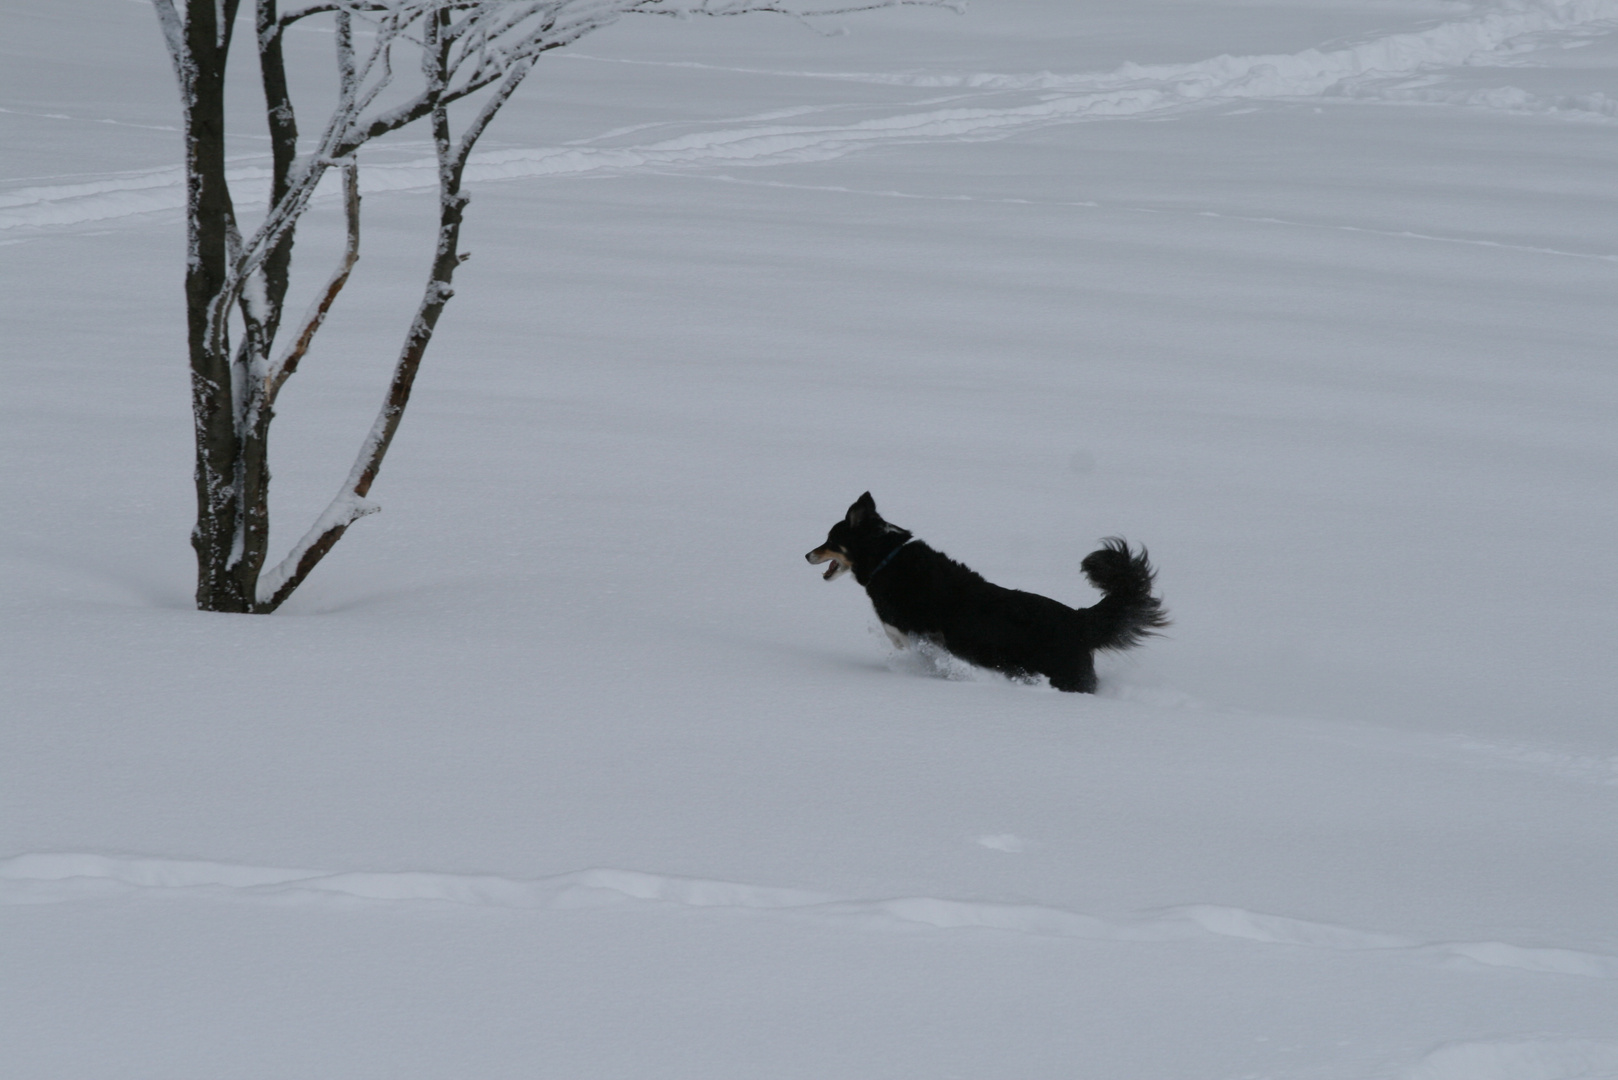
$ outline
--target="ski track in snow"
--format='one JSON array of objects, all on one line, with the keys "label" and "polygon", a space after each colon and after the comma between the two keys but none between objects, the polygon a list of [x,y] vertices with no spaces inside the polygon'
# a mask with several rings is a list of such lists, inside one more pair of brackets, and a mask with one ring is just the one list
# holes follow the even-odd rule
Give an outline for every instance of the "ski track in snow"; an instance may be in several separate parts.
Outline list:
[{"label": "ski track in snow", "polygon": [[1302,221],[1265,215],[1245,215],[1226,212],[1185,208],[1149,207],[1084,200],[1044,200],[1009,197],[991,197],[956,194],[915,193],[896,190],[865,190],[836,185],[811,185],[737,177],[724,174],[700,174],[701,179],[720,182],[876,198],[983,203],[1000,205],[1057,207],[1126,213],[1186,216],[1289,228],[1337,231],[1403,240],[1482,247],[1521,253],[1618,263],[1618,254],[1572,251],[1541,246],[1517,244],[1472,237],[1450,236],[1406,230],[1381,229],[1344,223]]},{"label": "ski track in snow", "polygon": [[846,899],[810,891],[663,875],[624,869],[597,868],[532,880],[429,872],[327,872],[194,861],[71,853],[28,853],[0,860],[0,905],[30,905],[154,895],[274,902],[388,903],[422,901],[519,910],[579,909],[635,903],[785,913],[871,929],[978,929],[1082,940],[1153,943],[1231,939],[1261,944],[1347,951],[1391,951],[1527,972],[1618,979],[1618,957],[1569,949],[1520,946],[1502,942],[1431,942],[1216,905],[1184,905],[1133,918],[1111,920],[1052,907],[936,898]]},{"label": "ski track in snow", "polygon": [[[805,77],[960,91],[947,98],[908,105],[935,107],[834,124],[781,122],[830,110],[788,110],[730,121],[731,125],[632,146],[589,145],[639,130],[632,128],[564,146],[486,151],[473,156],[467,170],[468,182],[826,161],[880,143],[995,140],[1049,125],[1104,119],[1145,117],[1230,101],[1336,98],[1361,101],[1423,102],[1532,113],[1618,117],[1618,97],[1603,95],[1540,97],[1513,87],[1460,91],[1434,84],[1436,72],[1501,64],[1556,37],[1608,33],[1618,28],[1618,0],[1520,0],[1475,16],[1338,48],[1281,55],[1225,56],[1188,64],[1158,65],[1126,64],[1109,73],[966,74],[758,72],[775,77]],[[0,230],[73,226],[183,208],[184,184],[180,168],[166,168],[0,191]],[[406,162],[365,165],[361,183],[365,194],[432,189],[437,169],[430,157]],[[262,201],[270,178],[265,165],[240,163],[229,171],[243,205]],[[1008,93],[1033,98],[1017,104],[991,104]],[[335,178],[325,196],[336,197]]]}]

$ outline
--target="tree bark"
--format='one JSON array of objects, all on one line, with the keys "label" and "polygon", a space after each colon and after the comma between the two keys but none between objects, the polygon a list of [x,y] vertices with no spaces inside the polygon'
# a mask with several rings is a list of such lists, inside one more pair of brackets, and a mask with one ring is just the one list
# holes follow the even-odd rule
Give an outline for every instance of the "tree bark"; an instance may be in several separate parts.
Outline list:
[{"label": "tree bark", "polygon": [[206,611],[249,611],[253,598],[232,570],[232,555],[237,546],[240,522],[240,494],[237,483],[238,449],[235,406],[228,339],[214,331],[213,304],[226,283],[235,218],[225,169],[225,61],[240,0],[188,0],[184,26],[185,62],[180,65],[184,106],[187,189],[188,245],[185,285],[196,455],[194,476],[198,510],[192,541],[198,560],[197,606]]}]

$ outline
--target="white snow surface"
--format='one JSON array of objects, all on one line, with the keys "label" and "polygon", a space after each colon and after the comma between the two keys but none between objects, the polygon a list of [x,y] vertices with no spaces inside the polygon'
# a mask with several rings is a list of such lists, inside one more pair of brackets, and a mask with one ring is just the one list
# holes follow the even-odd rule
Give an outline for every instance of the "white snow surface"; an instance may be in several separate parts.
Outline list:
[{"label": "white snow surface", "polygon": [[[964,15],[918,9],[839,19],[827,37],[784,19],[629,20],[544,59],[474,157],[464,267],[366,517],[273,617],[194,612],[178,105],[154,15],[144,1],[0,0],[0,850],[0,1075],[31,1080],[530,1077],[870,1080],[1564,1080],[1618,1077],[1618,663],[1618,0],[977,0]],[[1103,658],[1100,694],[1068,696],[890,645],[851,578],[827,585],[801,557],[864,489],[888,517],[1001,583],[1089,604],[1077,563],[1103,534],[1149,545],[1175,626],[1139,651]],[[356,274],[277,410],[274,561],[322,511],[369,427],[432,254],[431,151],[418,131],[362,154],[366,231]],[[340,207],[315,208],[297,248],[300,311],[341,253]],[[232,168],[247,193],[267,172],[249,65],[241,64]],[[325,88],[329,34],[293,34],[308,118]]]}]

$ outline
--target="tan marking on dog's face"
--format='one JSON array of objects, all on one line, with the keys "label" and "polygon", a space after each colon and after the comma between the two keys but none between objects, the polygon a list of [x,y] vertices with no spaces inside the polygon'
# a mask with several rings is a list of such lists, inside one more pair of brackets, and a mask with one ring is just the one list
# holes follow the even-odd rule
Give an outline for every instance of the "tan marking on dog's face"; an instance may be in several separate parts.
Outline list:
[{"label": "tan marking on dog's face", "polygon": [[811,564],[818,564],[828,562],[832,564],[823,576],[823,580],[830,581],[835,579],[851,569],[851,563],[846,555],[835,549],[828,547],[819,547],[806,554],[805,558]]}]

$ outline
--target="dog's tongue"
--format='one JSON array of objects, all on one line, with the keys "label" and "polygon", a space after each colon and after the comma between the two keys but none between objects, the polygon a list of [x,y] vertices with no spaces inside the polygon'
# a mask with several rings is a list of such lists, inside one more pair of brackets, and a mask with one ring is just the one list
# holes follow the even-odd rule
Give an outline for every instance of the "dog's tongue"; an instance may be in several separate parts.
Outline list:
[{"label": "dog's tongue", "polygon": [[827,570],[823,575],[823,580],[830,581],[838,571],[841,565],[836,559],[831,560]]}]

